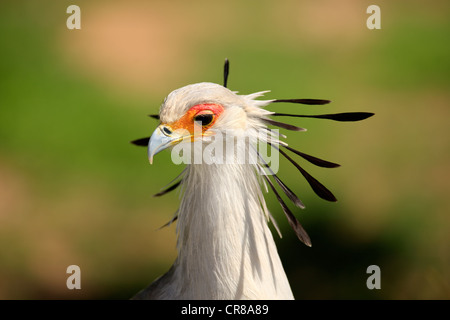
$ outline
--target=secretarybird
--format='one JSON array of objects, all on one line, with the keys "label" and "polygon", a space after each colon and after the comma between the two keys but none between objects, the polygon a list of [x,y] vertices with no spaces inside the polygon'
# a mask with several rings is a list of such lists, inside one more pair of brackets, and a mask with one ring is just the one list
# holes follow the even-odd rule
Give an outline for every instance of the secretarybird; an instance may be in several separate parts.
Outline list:
[{"label": "secretarybird", "polygon": [[162,195],[181,186],[182,197],[179,209],[169,224],[177,220],[177,258],[170,270],[136,295],[133,299],[294,299],[293,295],[268,224],[270,220],[278,232],[278,228],[265,203],[263,191],[268,192],[268,185],[279,202],[291,226],[300,240],[311,247],[310,238],[282,198],[273,181],[297,207],[304,208],[303,202],[276,176],[276,167],[267,160],[267,148],[271,148],[272,154],[281,154],[297,168],[318,196],[329,201],[336,201],[334,195],[300,166],[284,149],[297,155],[317,166],[331,168],[340,166],[296,150],[281,140],[287,137],[267,125],[295,131],[305,131],[305,129],[273,120],[272,116],[302,117],[328,119],[339,121],[358,121],[370,117],[374,113],[358,112],[316,115],[301,115],[270,112],[262,108],[280,103],[295,103],[311,105],[326,105],[330,100],[305,99],[256,100],[268,91],[244,95],[239,95],[227,88],[229,64],[226,59],[224,71],[224,85],[204,82],[185,86],[170,93],[161,105],[159,115],[149,115],[161,121],[151,137],[132,141],[135,145],[148,146],[148,157],[151,164],[155,154],[166,148],[172,148],[172,161],[186,163],[185,170],[165,189],[156,195]]}]

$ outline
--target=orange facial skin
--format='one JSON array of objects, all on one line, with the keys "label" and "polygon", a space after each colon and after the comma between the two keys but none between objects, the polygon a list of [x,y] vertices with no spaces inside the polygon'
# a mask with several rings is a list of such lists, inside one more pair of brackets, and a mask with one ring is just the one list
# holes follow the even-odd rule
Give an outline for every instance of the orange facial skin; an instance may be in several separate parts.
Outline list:
[{"label": "orange facial skin", "polygon": [[[217,119],[224,110],[223,106],[216,104],[199,104],[190,108],[178,121],[171,123],[163,124],[168,127],[173,131],[180,130],[188,131],[190,134],[193,142],[194,136],[194,132],[204,135],[207,130],[213,126]],[[202,126],[195,123],[195,117],[204,114],[210,114],[213,118],[211,122],[207,124]]]}]

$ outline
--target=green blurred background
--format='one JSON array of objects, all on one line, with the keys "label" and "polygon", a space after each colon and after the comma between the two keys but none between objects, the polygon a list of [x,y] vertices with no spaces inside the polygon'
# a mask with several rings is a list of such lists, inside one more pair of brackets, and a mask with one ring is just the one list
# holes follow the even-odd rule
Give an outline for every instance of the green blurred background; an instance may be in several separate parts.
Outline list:
[{"label": "green blurred background", "polygon": [[[267,195],[268,204],[283,231],[284,238],[274,235],[296,298],[301,299],[450,299],[450,132],[448,122],[450,118],[450,2],[446,1],[281,1],[0,1],[0,299],[127,299],[165,272],[175,259],[175,226],[156,230],[173,216],[179,202],[176,192],[161,198],[151,197],[183,169],[171,163],[168,151],[159,155],[150,167],[145,149],[132,146],[128,141],[150,135],[157,123],[145,115],[156,112],[165,95],[183,85],[205,81],[221,83],[224,57],[231,59],[230,89],[245,93],[271,89],[266,98],[328,98],[334,102],[326,106],[275,105],[278,112],[326,113],[352,111],[373,111],[376,116],[360,123],[344,123],[322,120],[289,119],[291,123],[308,128],[306,133],[285,132],[291,145],[303,151],[342,164],[338,169],[315,168],[305,162],[305,168],[333,191],[340,201],[330,204],[316,197],[298,172],[285,160],[278,175],[300,196],[308,208],[295,212],[313,240],[312,249],[301,244],[292,233],[272,193]],[[81,266],[81,290],[66,289],[66,267],[73,264]],[[381,6],[381,30],[368,30],[366,8],[373,3]],[[81,7],[81,30],[66,29],[67,8],[72,3]],[[381,290],[366,289],[367,267],[374,264],[381,267]]]}]

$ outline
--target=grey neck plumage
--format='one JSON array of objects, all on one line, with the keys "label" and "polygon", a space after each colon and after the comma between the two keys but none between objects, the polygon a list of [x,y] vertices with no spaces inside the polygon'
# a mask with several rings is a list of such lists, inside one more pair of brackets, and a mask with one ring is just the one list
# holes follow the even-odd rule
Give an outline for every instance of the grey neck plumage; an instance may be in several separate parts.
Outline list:
[{"label": "grey neck plumage", "polygon": [[177,230],[178,238],[177,242],[178,256],[173,266],[167,273],[137,295],[136,298],[166,299],[294,299],[272,236],[267,224],[267,215],[264,211],[265,204],[262,192],[253,166],[249,164],[196,164],[186,166],[186,173],[183,180],[184,192],[178,213]]}]

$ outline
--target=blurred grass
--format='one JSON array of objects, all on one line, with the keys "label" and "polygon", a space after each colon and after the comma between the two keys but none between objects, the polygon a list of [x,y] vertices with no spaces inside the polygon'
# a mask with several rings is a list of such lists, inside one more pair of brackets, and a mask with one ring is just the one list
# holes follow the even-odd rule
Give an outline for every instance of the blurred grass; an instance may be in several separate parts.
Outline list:
[{"label": "blurred grass", "polygon": [[[82,30],[68,30],[65,25],[67,2],[1,1],[0,12],[0,299],[65,298],[128,298],[169,268],[175,256],[175,229],[171,227],[156,231],[177,210],[178,196],[150,197],[182,170],[171,163],[168,153],[159,154],[153,166],[148,165],[145,149],[133,148],[128,141],[149,135],[157,124],[145,115],[156,112],[165,95],[181,85],[203,81],[222,82],[222,63],[226,56],[231,60],[229,87],[242,93],[271,90],[267,98],[288,98],[305,97],[331,99],[333,103],[323,109],[301,109],[311,113],[357,111],[373,111],[377,115],[366,122],[351,124],[294,119],[290,122],[309,128],[302,134],[287,133],[290,144],[312,154],[343,164],[336,171],[304,166],[335,193],[340,202],[333,204],[321,202],[285,161],[279,174],[289,187],[298,192],[308,208],[298,216],[312,237],[313,248],[305,248],[295,239],[271,194],[267,196],[269,207],[275,214],[285,236],[277,242],[296,297],[316,299],[450,299],[449,204],[450,179],[449,88],[450,81],[449,4],[439,0],[432,6],[419,2],[397,3],[379,2],[382,12],[382,30],[369,31],[365,26],[367,3],[348,0],[339,5],[329,1],[313,4],[292,1],[247,3],[205,3],[118,1],[100,2],[78,1],[82,14]],[[65,288],[66,267],[77,263],[82,269],[82,290],[75,292]],[[367,265],[378,264],[382,271],[382,290],[370,292],[365,286]],[[297,112],[299,106],[279,106],[281,112]]]}]

